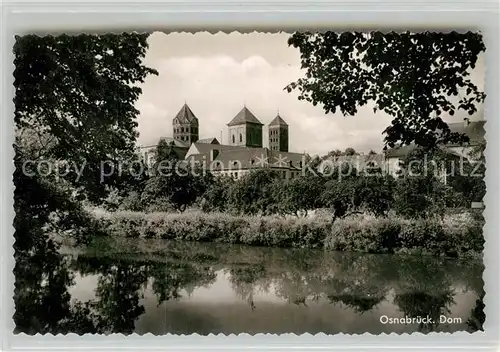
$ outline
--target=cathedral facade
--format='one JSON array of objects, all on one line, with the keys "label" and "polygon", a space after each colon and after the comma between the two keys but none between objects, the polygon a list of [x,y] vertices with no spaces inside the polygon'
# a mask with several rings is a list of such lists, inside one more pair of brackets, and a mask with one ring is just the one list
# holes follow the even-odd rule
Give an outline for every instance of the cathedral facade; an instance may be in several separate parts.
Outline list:
[{"label": "cathedral facade", "polygon": [[[227,123],[228,131],[228,144],[222,144],[214,137],[199,139],[199,120],[186,103],[172,120],[173,138],[161,138],[173,147],[179,159],[198,164],[216,174],[226,175],[235,178],[239,178],[252,170],[264,168],[275,169],[284,180],[300,176],[305,155],[300,153],[289,153],[289,126],[278,113],[267,126],[268,132],[268,147],[263,147],[263,131],[264,125],[246,105]],[[149,154],[146,158],[151,162],[151,155],[155,146],[149,146]]]}]

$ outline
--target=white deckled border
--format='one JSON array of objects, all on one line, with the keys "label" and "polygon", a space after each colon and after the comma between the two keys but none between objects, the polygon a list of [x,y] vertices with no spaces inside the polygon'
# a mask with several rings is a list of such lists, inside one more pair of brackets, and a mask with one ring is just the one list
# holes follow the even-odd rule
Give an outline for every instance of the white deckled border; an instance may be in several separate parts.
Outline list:
[{"label": "white deckled border", "polygon": [[[247,348],[264,351],[348,349],[352,350],[371,349],[380,350],[413,348],[447,350],[496,348],[500,342],[499,305],[499,229],[499,151],[499,49],[498,4],[496,0],[480,1],[382,1],[372,0],[343,2],[333,1],[274,2],[254,1],[239,2],[217,1],[151,2],[113,1],[103,2],[93,0],[85,3],[75,1],[65,2],[59,1],[3,4],[2,21],[2,71],[0,133],[1,186],[0,191],[0,251],[2,300],[0,304],[2,350],[93,350],[193,350],[239,350]],[[484,262],[486,268],[484,274],[486,315],[485,332],[474,333],[430,334],[335,335],[286,334],[282,335],[260,334],[253,336],[247,334],[233,335],[186,336],[120,335],[99,336],[95,335],[13,335],[13,248],[13,155],[13,60],[12,49],[14,41],[13,35],[30,33],[47,34],[90,32],[152,31],[161,30],[166,32],[207,30],[213,33],[221,31],[262,32],[292,31],[301,28],[316,29],[321,28],[349,30],[403,29],[436,30],[481,30],[485,37],[486,50],[485,109],[487,147],[486,151],[487,169],[486,180],[487,186],[484,233],[486,240]]]}]

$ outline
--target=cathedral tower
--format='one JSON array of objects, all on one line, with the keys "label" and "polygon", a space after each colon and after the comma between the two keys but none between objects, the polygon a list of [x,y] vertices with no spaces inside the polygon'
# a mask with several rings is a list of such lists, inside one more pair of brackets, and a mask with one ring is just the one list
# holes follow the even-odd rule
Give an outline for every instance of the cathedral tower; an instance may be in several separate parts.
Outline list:
[{"label": "cathedral tower", "polygon": [[269,135],[269,149],[284,152],[288,152],[289,146],[289,136],[288,125],[281,117],[278,112],[278,114],[270,123],[268,127]]},{"label": "cathedral tower", "polygon": [[181,109],[173,120],[173,133],[174,139],[182,142],[189,146],[195,142],[199,139],[199,125],[198,118],[194,114],[187,104],[185,103]]},{"label": "cathedral tower", "polygon": [[262,127],[263,125],[245,105],[242,110],[227,124],[229,131],[229,144],[235,146],[256,147],[262,147]]}]

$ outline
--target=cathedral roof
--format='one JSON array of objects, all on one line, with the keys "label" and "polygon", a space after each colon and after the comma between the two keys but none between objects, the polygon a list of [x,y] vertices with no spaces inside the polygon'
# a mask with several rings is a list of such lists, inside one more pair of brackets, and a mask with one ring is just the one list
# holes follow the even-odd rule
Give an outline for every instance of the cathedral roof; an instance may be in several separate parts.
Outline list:
[{"label": "cathedral roof", "polygon": [[191,123],[199,121],[187,104],[185,103],[178,113],[175,118],[176,119],[181,123]]},{"label": "cathedral roof", "polygon": [[189,148],[189,145],[186,143],[182,141],[175,139],[171,137],[162,137],[159,139],[165,142],[169,145],[171,145],[175,147],[184,148]]},{"label": "cathedral roof", "polygon": [[239,125],[249,123],[263,125],[255,116],[245,105],[242,110],[226,125],[230,126]]},{"label": "cathedral roof", "polygon": [[278,125],[288,126],[288,125],[282,118],[279,114],[269,123],[269,126],[280,126]]},{"label": "cathedral roof", "polygon": [[210,159],[210,154],[211,150],[216,150],[219,152],[217,156],[214,160],[220,162],[220,168],[224,170],[231,170],[236,164],[240,165],[242,169],[249,169],[266,167],[292,169],[302,169],[304,154],[286,152],[274,151],[267,148],[252,148],[240,146],[220,145],[214,145],[199,143],[195,143],[198,153],[190,155],[187,160],[193,159],[196,162],[203,163]]}]

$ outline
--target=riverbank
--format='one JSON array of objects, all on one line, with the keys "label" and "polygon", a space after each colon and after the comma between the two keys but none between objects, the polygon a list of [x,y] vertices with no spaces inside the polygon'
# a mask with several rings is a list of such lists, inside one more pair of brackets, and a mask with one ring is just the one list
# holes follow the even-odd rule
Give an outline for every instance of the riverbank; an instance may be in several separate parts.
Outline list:
[{"label": "riverbank", "polygon": [[354,215],[338,220],[332,225],[330,217],[325,214],[319,214],[313,217],[297,218],[242,216],[220,213],[205,213],[198,211],[182,213],[150,213],[121,211],[111,213],[101,212],[96,214],[105,232],[114,237],[121,237],[226,243],[259,246],[291,248],[323,248],[332,250],[368,253],[392,253],[425,254],[454,257],[461,256],[477,256],[482,253],[484,242],[482,227],[484,222],[468,212],[447,215],[443,218],[415,219],[406,219],[394,216],[384,218],[365,215]]}]

